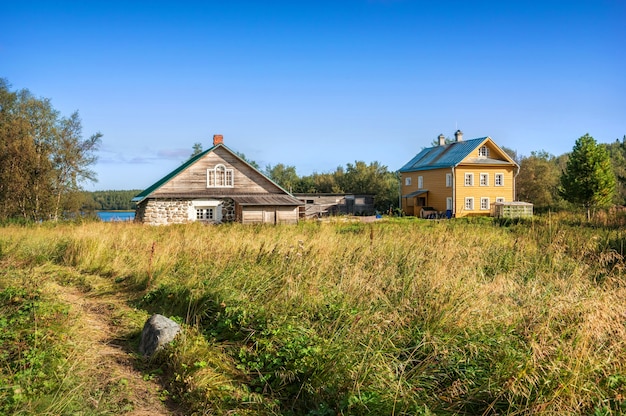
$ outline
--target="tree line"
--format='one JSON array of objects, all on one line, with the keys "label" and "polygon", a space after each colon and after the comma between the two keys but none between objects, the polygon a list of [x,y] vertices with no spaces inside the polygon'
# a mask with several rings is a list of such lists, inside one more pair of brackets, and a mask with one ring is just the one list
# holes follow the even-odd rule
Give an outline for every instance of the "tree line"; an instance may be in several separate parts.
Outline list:
[{"label": "tree line", "polygon": [[136,208],[136,204],[132,202],[132,198],[139,194],[142,190],[106,190],[102,191],[83,192],[83,203],[82,205],[83,211],[102,211],[125,210],[133,210]]},{"label": "tree line", "polygon": [[[101,143],[102,134],[98,132],[83,139],[81,120],[77,111],[66,118],[51,106],[50,99],[34,97],[27,89],[12,91],[7,81],[0,78],[0,221],[12,218],[20,218],[31,221],[57,219],[67,214],[92,210],[122,210],[135,209],[131,199],[140,191],[134,190],[86,192],[81,188],[85,182],[96,181],[96,174],[91,168],[97,159],[96,153]],[[584,207],[589,215],[592,209],[613,204],[626,205],[626,136],[608,144],[598,144],[593,137],[587,134],[577,139],[571,153],[555,156],[542,150],[520,157],[511,149],[503,148],[521,167],[516,179],[516,195],[518,200],[532,202],[537,210],[562,209],[575,205]],[[294,166],[282,164],[268,165],[262,171],[257,163],[247,159],[243,153],[237,154],[286,190],[293,193],[346,193],[374,195],[377,210],[384,212],[398,208],[400,193],[399,174],[378,162],[355,161],[330,172],[299,176]],[[192,156],[202,151],[201,143],[194,143]]]}]

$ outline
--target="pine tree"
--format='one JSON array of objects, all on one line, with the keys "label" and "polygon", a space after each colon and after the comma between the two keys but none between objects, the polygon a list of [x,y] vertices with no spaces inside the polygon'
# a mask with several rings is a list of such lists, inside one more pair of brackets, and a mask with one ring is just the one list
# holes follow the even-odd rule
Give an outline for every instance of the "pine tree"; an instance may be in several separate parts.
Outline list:
[{"label": "pine tree", "polygon": [[610,205],[613,200],[616,190],[616,180],[609,155],[606,149],[596,143],[595,139],[588,134],[586,134],[577,140],[567,162],[566,169],[561,176],[560,181],[561,185],[560,193],[566,200],[576,204],[582,204],[586,209],[588,221],[590,220],[592,208]]}]

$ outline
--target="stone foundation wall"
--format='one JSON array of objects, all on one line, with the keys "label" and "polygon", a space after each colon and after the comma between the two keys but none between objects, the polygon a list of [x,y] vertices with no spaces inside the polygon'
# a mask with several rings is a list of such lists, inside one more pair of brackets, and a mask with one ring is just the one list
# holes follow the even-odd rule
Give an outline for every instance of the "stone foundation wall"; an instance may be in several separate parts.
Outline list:
[{"label": "stone foundation wall", "polygon": [[158,225],[177,224],[189,222],[189,210],[192,204],[190,200],[174,199],[167,199],[155,200],[149,199],[141,202],[136,209],[135,221],[151,225]]},{"label": "stone foundation wall", "polygon": [[222,222],[236,222],[235,206],[234,200],[227,198],[222,201],[221,207],[222,209]]},{"label": "stone foundation wall", "polygon": [[[193,205],[191,200],[179,199],[158,199],[160,200],[147,199],[138,204],[135,215],[135,221],[151,225],[161,225],[185,223],[193,221],[195,219],[189,219],[189,211]],[[232,222],[236,221],[235,204],[234,200],[225,197],[220,204],[222,217],[220,222]]]}]

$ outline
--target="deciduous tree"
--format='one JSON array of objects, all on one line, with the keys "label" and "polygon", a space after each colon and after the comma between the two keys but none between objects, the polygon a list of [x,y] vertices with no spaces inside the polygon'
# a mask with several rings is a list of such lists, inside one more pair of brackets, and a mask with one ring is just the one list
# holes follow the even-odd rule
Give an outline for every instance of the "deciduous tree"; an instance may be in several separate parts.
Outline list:
[{"label": "deciduous tree", "polygon": [[560,176],[559,168],[555,157],[547,152],[543,151],[536,152],[532,151],[530,156],[525,156],[520,159],[520,171],[516,179],[516,190],[518,199],[524,201],[532,202],[535,206],[544,208],[552,206],[560,199],[558,191]]},{"label": "deciduous tree", "polygon": [[0,218],[21,217],[32,220],[56,218],[60,212],[66,210],[72,194],[80,191],[80,183],[87,180],[95,180],[95,173],[88,168],[96,161],[95,152],[99,145],[101,135],[98,133],[86,140],[82,139],[82,126],[77,112],[66,118],[62,118],[57,110],[52,107],[49,99],[36,98],[27,90],[11,91],[7,80],[0,80]]}]

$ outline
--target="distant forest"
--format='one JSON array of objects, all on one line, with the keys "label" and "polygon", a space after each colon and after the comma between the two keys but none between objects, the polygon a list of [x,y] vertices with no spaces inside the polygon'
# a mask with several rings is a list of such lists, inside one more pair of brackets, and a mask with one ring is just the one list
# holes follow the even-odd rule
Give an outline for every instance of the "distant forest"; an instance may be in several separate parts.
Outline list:
[{"label": "distant forest", "polygon": [[135,210],[135,203],[131,202],[132,198],[141,192],[141,190],[109,190],[105,191],[83,192],[84,201],[83,206],[84,211],[121,210]]}]

